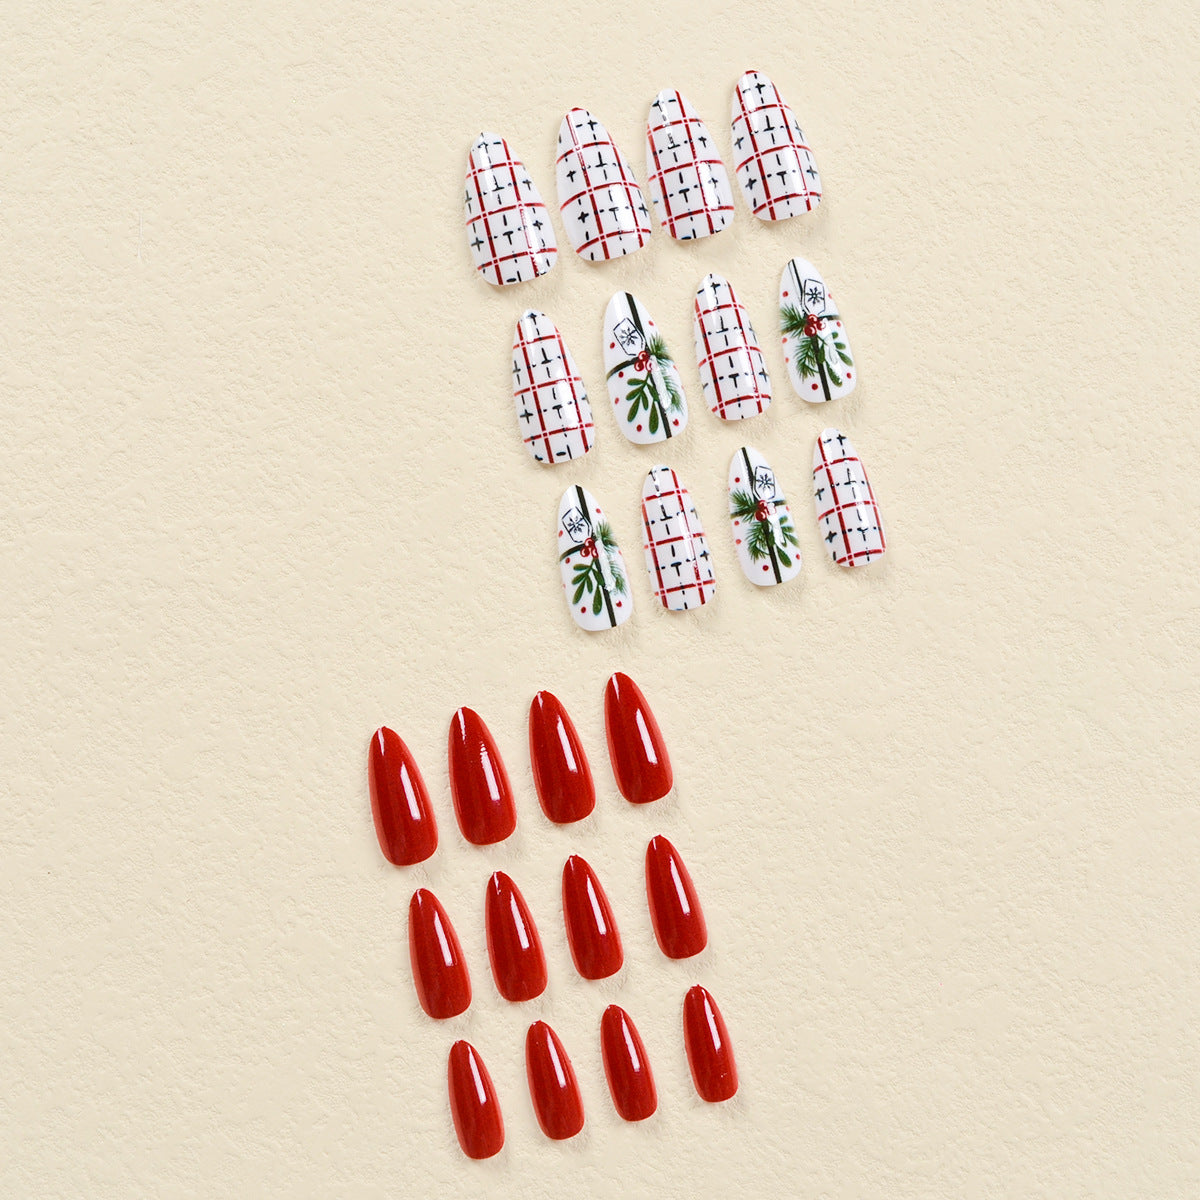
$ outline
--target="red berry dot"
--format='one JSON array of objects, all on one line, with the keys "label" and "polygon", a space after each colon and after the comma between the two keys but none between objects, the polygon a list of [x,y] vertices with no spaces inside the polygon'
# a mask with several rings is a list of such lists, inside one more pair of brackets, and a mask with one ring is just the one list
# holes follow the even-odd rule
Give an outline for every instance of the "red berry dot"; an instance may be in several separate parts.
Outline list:
[{"label": "red berry dot", "polygon": [[679,425],[679,421],[680,420],[676,419],[672,422],[676,427]]},{"label": "red berry dot", "polygon": [[811,386],[813,391],[814,390],[818,390],[818,384],[814,383]]},{"label": "red berry dot", "polygon": [[734,544],[738,545],[742,544],[742,539],[736,539]]},{"label": "red berry dot", "polygon": [[783,293],[783,295],[785,298],[789,296],[789,292],[785,290]]},{"label": "red berry dot", "polygon": [[623,606],[623,602],[617,599],[616,603],[616,607],[618,607],[618,608]]},{"label": "red berry dot", "polygon": [[624,378],[624,372],[622,371],[620,372],[619,373],[619,378]]},{"label": "red berry dot", "polygon": [[611,349],[615,348],[615,342],[610,342],[609,348]]},{"label": "red berry dot", "polygon": [[643,427],[640,423],[636,427],[636,431],[640,433],[643,429]]},{"label": "red berry dot", "polygon": [[769,566],[765,563],[762,568],[764,572],[769,570]]},{"label": "red berry dot", "polygon": [[587,610],[587,606],[581,606],[580,611],[582,613],[586,613]]},{"label": "red berry dot", "polygon": [[847,371],[846,376],[847,380],[852,378],[852,373]]}]

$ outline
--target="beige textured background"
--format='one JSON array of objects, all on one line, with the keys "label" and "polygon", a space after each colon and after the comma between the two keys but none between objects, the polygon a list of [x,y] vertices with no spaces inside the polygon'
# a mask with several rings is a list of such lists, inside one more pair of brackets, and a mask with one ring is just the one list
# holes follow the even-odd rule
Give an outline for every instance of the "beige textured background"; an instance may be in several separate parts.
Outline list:
[{"label": "beige textured background", "polygon": [[[1198,22],[1184,4],[666,4],[643,22],[634,8],[533,1],[516,17],[489,5],[329,4],[50,5],[9,14],[3,82],[2,571],[4,825],[0,901],[0,1193],[6,1197],[265,1196],[1188,1197],[1199,1193],[1196,593]],[[817,217],[764,228],[741,205],[731,233],[683,247],[657,232],[645,253],[593,270],[566,252],[547,280],[497,294],[471,272],[458,213],[466,148],[481,126],[507,135],[549,199],[557,121],[576,102],[595,109],[644,176],[641,124],[656,89],[680,86],[708,120],[727,156],[730,88],[750,65],[770,72],[802,117],[828,187]],[[655,453],[624,444],[605,408],[598,327],[609,294],[636,290],[676,351],[693,404],[693,427],[664,454],[691,486],[717,554],[716,604],[682,619],[655,610],[640,563],[636,494]],[[790,489],[807,562],[800,583],[763,596],[741,579],[722,517],[726,463],[743,436],[706,413],[690,352],[690,294],[709,268],[733,279],[767,343],[777,404],[745,429]],[[510,326],[524,305],[546,308],[564,327],[596,400],[599,447],[577,471],[538,469],[517,444],[508,385]],[[851,401],[811,410],[790,394],[772,327],[778,272],[799,251],[821,266],[840,298],[864,381]],[[556,499],[572,477],[601,497],[634,568],[635,620],[618,634],[586,638],[566,619],[551,558]],[[813,436],[830,419],[854,437],[873,477],[893,547],[881,566],[848,576],[821,557],[806,488]],[[390,870],[374,845],[363,769],[368,735],[382,721],[400,730],[425,765],[444,839],[427,868]],[[476,851],[457,836],[446,787],[444,730],[458,703],[476,705],[499,738],[519,789],[520,827],[509,845]],[[524,745],[524,710],[537,687],[556,689],[576,717],[601,785],[597,814],[577,829],[550,828],[535,806]],[[618,799],[603,754],[601,686],[621,666],[648,690],[677,759],[678,795],[645,811]],[[404,948],[405,904],[417,883],[433,885],[458,921],[478,996],[467,1016],[437,1027],[416,1008]],[[552,971],[545,998],[516,1010],[494,995],[482,943],[482,886],[497,865],[515,875],[540,920]],[[711,946],[698,961],[668,964],[652,944],[641,893],[641,848],[655,831],[668,832],[690,863],[710,919]],[[577,849],[607,880],[629,952],[619,981],[587,986],[571,972],[558,914],[558,870]],[[535,1130],[520,1066],[523,1029],[535,1015],[551,1019],[574,1056],[589,1113],[584,1136],[553,1146]],[[444,1054],[457,1035],[475,1040],[494,1073],[510,1132],[501,1158],[472,1165],[458,1155],[444,1100]],[[698,978],[720,999],[735,1039],[744,1085],[733,1105],[709,1109],[691,1091],[678,1030],[682,992]],[[597,1019],[617,999],[641,1025],[660,1082],[661,1111],[646,1127],[623,1127],[609,1105],[598,1060]]]}]

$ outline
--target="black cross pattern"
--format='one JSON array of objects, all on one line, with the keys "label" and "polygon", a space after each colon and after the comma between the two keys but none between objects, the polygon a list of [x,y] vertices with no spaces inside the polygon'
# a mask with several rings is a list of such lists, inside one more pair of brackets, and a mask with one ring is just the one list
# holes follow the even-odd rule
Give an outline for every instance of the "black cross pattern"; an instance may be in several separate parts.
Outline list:
[{"label": "black cross pattern", "polygon": [[814,495],[818,522],[831,557],[838,565],[853,566],[884,554],[886,543],[874,495],[866,473],[849,440],[837,430],[829,430],[818,439],[814,453]]},{"label": "black cross pattern", "polygon": [[677,91],[661,93],[652,105],[647,127],[647,151],[650,191],[660,222],[675,239],[682,240],[708,236],[725,228],[733,217],[732,192],[723,162],[712,148],[706,128],[698,115]]},{"label": "black cross pattern", "polygon": [[590,404],[576,365],[557,328],[544,314],[529,311],[518,322],[513,347],[513,392],[522,439],[533,457],[540,462],[554,462],[581,456],[589,451],[595,434]]},{"label": "black cross pattern", "polygon": [[643,491],[644,548],[647,566],[656,594],[665,608],[679,611],[703,605],[711,598],[715,589],[711,558],[703,528],[689,494],[670,467],[660,466],[650,470]]},{"label": "black cross pattern", "polygon": [[711,274],[702,284],[695,298],[694,327],[696,356],[705,396],[711,411],[722,419],[739,419],[758,415],[770,405],[772,396],[765,360],[746,311],[725,279]]}]

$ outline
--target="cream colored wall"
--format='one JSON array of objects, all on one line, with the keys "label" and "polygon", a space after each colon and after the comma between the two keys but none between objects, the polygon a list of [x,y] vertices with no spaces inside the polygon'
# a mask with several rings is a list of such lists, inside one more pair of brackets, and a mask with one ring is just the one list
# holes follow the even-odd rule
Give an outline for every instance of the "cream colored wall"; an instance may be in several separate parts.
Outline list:
[{"label": "cream colored wall", "polygon": [[[1197,1194],[1197,587],[1197,18],[1180,5],[662,3],[648,26],[633,7],[530,2],[517,18],[492,4],[393,6],[333,0],[319,5],[48,5],[10,16],[3,83],[2,569],[4,864],[0,877],[0,1194],[13,1197],[264,1196],[1182,1197]],[[801,115],[828,188],[817,216],[768,229],[745,211],[712,245],[653,242],[630,260],[592,270],[568,251],[545,281],[496,294],[470,271],[458,191],[470,141],[482,126],[508,136],[550,198],[556,125],[574,103],[600,114],[643,176],[641,122],[657,88],[680,86],[711,123],[726,156],[731,85],[751,65],[771,73]],[[768,335],[780,266],[796,252],[815,260],[839,295],[864,382],[830,414],[791,396],[775,339],[764,336],[779,398],[747,431],[792,492],[806,563],[800,583],[764,596],[743,582],[721,517],[727,460],[744,435],[704,413],[690,351],[690,295],[707,269],[727,273]],[[684,365],[694,426],[668,450],[711,529],[719,593],[709,610],[676,620],[654,609],[639,563],[636,495],[653,454],[623,443],[604,407],[598,325],[615,289],[637,291]],[[564,327],[596,400],[599,447],[576,472],[538,469],[517,444],[508,387],[510,326],[524,305],[546,308]],[[568,477],[598,493],[635,568],[635,620],[610,637],[577,634],[563,610],[551,549],[556,500]],[[855,438],[872,475],[892,543],[883,565],[849,576],[822,559],[805,490],[812,438],[830,418]],[[364,777],[368,734],[383,721],[403,732],[430,777],[444,841],[427,868],[390,870],[374,845]],[[453,828],[443,759],[447,719],[460,702],[478,707],[499,739],[519,787],[519,832],[500,849],[468,849]],[[575,715],[602,785],[597,814],[583,827],[551,829],[536,809],[524,746],[524,709],[538,687],[555,689]],[[677,760],[678,796],[641,811],[618,799],[603,755],[602,685],[620,667],[648,691]],[[492,991],[480,922],[484,879],[498,865],[514,874],[543,925],[552,981],[544,999],[514,1010]],[[428,883],[458,917],[478,999],[448,1028],[418,1012],[403,945],[407,897]],[[558,870],[577,849],[608,882],[629,952],[621,982],[586,986],[571,971],[558,917]],[[707,907],[712,943],[700,960],[673,965],[655,950],[641,899],[641,851],[659,830],[679,844]],[[553,1022],[576,1059],[589,1116],[585,1134],[565,1147],[541,1139],[523,1087],[521,1037],[535,1014]],[[462,1160],[444,1107],[444,1055],[456,1035],[478,1044],[502,1094],[509,1144],[490,1164]],[[736,1043],[743,1090],[726,1109],[705,1108],[690,1089],[678,1031],[682,992],[699,979],[720,999]],[[596,1033],[602,1008],[615,999],[638,1020],[659,1078],[662,1107],[648,1127],[622,1127],[604,1093]]]}]

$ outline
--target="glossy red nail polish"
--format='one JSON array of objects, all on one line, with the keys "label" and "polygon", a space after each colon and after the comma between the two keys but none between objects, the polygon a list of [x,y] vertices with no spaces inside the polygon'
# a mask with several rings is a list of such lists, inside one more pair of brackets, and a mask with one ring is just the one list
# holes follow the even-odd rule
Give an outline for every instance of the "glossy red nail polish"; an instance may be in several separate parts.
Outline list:
[{"label": "glossy red nail polish", "polygon": [[678,852],[667,838],[657,834],[648,844],[645,863],[647,896],[652,925],[661,950],[667,956],[674,959],[686,958],[700,953],[708,943],[706,923],[689,873]]},{"label": "glossy red nail polish", "polygon": [[551,1027],[543,1021],[537,1021],[530,1026],[527,1033],[525,1050],[527,1077],[535,1114],[544,1134],[555,1141],[574,1137],[583,1127],[585,1118],[581,1094],[572,1065],[560,1040]]},{"label": "glossy red nail polish", "polygon": [[616,1112],[626,1121],[634,1122],[646,1119],[657,1110],[657,1095],[652,1073],[640,1035],[626,1012],[618,1006],[612,1004],[604,1012],[601,1023],[601,1047],[605,1074]]},{"label": "glossy red nail polish", "polygon": [[627,675],[617,672],[608,681],[605,696],[605,720],[610,761],[618,787],[624,797],[632,803],[647,803],[665,796],[673,786],[673,775],[668,753],[656,720],[640,689]]},{"label": "glossy red nail polish", "polygon": [[595,790],[589,764],[572,721],[558,698],[548,691],[540,691],[535,696],[529,711],[529,745],[534,784],[544,813],[553,822],[562,824],[580,820],[591,813],[595,804]]},{"label": "glossy red nail polish", "polygon": [[610,903],[593,869],[582,857],[573,854],[565,863],[562,875],[562,902],[568,943],[576,969],[582,977],[592,980],[606,978],[616,973],[623,965],[623,947]]},{"label": "glossy red nail polish", "polygon": [[690,989],[685,997],[683,1018],[685,1049],[697,1093],[707,1102],[720,1102],[730,1098],[738,1091],[738,1075],[733,1051],[722,1014],[709,992],[699,984]]},{"label": "glossy red nail polish", "polygon": [[466,840],[476,845],[486,845],[504,841],[516,827],[516,812],[510,783],[495,741],[481,718],[471,709],[464,707],[457,710],[452,719],[449,736],[449,771],[452,796],[459,827]]},{"label": "glossy red nail polish", "polygon": [[392,729],[382,726],[372,738],[369,753],[369,783],[373,817],[381,850],[390,863],[400,866],[413,865],[429,858],[435,851],[438,839],[436,823],[422,776],[406,744]]},{"label": "glossy red nail polish", "polygon": [[529,1000],[541,994],[547,985],[547,968],[542,946],[533,918],[523,897],[511,878],[503,872],[495,871],[487,885],[485,905],[485,919],[487,946],[494,980],[502,997],[513,1002]]},{"label": "glossy red nail polish", "polygon": [[504,1124],[496,1092],[486,1066],[476,1050],[469,1042],[459,1040],[451,1048],[448,1061],[448,1086],[451,1115],[463,1154],[472,1159],[486,1159],[498,1153],[504,1144]]},{"label": "glossy red nail polish", "polygon": [[421,1007],[432,1018],[445,1019],[466,1011],[471,1001],[471,985],[463,952],[455,931],[442,905],[430,890],[422,888],[413,893],[409,910],[409,949],[414,984]]}]

